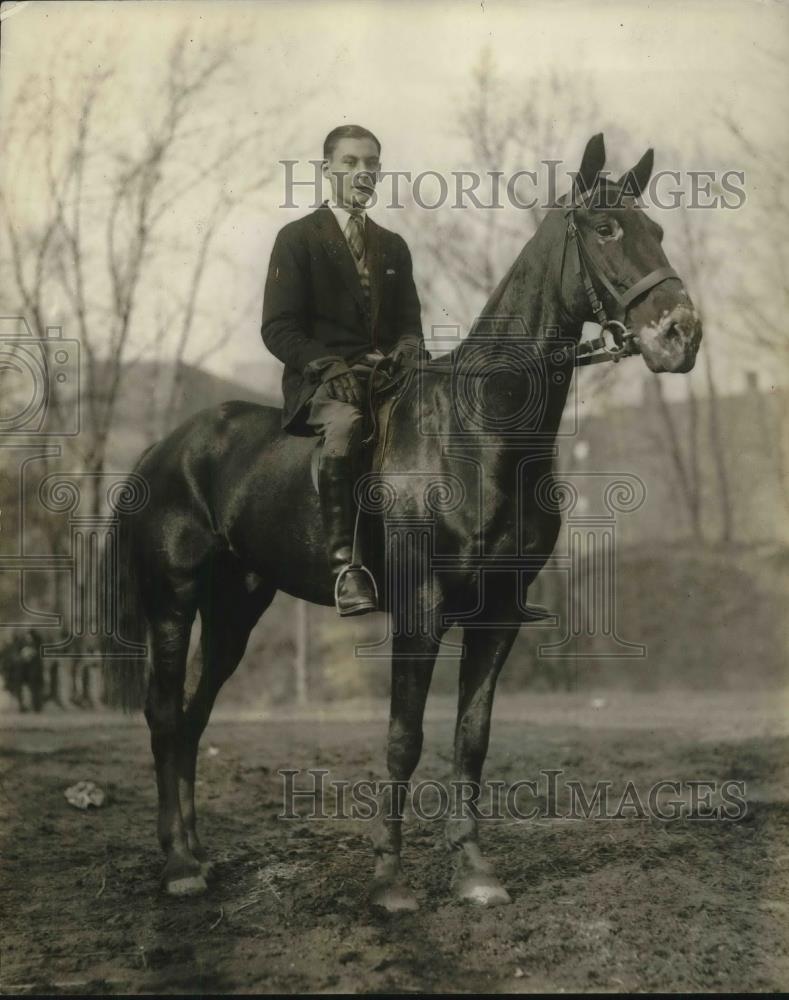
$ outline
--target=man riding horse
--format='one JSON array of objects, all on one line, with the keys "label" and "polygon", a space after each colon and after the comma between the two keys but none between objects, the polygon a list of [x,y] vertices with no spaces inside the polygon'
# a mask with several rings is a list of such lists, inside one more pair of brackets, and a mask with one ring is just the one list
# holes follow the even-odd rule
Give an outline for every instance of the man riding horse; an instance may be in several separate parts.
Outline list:
[{"label": "man riding horse", "polygon": [[[560,536],[561,508],[553,467],[555,442],[575,366],[638,353],[651,372],[690,372],[703,332],[692,301],[661,246],[662,230],[636,202],[653,172],[652,149],[617,181],[602,177],[606,157],[603,135],[589,139],[573,187],[548,209],[465,339],[444,362],[401,361],[420,375],[406,381],[387,421],[391,434],[376,471],[382,502],[368,559],[380,586],[380,608],[391,616],[391,689],[387,773],[371,832],[375,861],[370,902],[391,912],[419,906],[401,867],[402,826],[407,787],[421,758],[425,704],[442,638],[453,624],[464,628],[452,768],[453,788],[463,790],[447,817],[446,841],[455,859],[454,892],[462,900],[491,906],[511,899],[480,848],[478,803],[497,680],[523,623],[533,619],[526,597]],[[285,363],[285,418],[278,409],[233,400],[198,413],[141,456],[118,502],[117,538],[109,554],[119,569],[116,633],[132,652],[119,658],[113,644],[104,665],[110,703],[137,708],[144,699],[158,788],[158,837],[166,858],[161,883],[174,896],[206,891],[212,863],[197,830],[196,779],[199,743],[219,691],[243,658],[251,631],[279,592],[320,605],[360,612],[374,605],[363,571],[339,573],[352,563],[350,461],[360,418],[353,364],[367,353],[420,353],[421,331],[408,251],[401,239],[358,217],[378,165],[379,144],[368,136],[332,134],[327,143],[326,173],[349,175],[334,181],[336,209],[325,207],[283,229],[277,240],[266,290],[263,337]],[[311,440],[284,434],[298,423],[303,434],[318,430],[328,447],[322,464],[320,501],[310,486]],[[200,615],[202,666],[193,692],[185,687],[192,626]],[[324,521],[328,527],[336,596],[326,573]],[[601,336],[581,344],[582,326],[591,319],[600,323]],[[146,648],[150,649],[150,684],[145,671]],[[371,305],[365,307],[365,268]]]},{"label": "man riding horse", "polygon": [[362,388],[353,365],[372,364],[386,356],[394,360],[425,354],[420,303],[413,278],[411,255],[403,238],[377,224],[365,213],[379,175],[381,144],[372,132],[355,124],[334,128],[324,140],[322,172],[331,184],[332,198],[308,216],[286,225],[278,234],[271,256],[265,289],[261,335],[268,350],[284,364],[282,427],[294,434],[318,434],[321,438],[318,489],[330,567],[335,580],[336,609],[341,616],[365,614],[378,608],[370,571],[353,561],[354,515],[354,470],[363,431]]}]

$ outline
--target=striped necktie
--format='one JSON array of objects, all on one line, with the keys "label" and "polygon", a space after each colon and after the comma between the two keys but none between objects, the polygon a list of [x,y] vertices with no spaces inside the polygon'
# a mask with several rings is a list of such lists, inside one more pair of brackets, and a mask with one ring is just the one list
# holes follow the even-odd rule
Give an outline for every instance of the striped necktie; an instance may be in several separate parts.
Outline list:
[{"label": "striped necktie", "polygon": [[361,213],[350,213],[347,225],[345,231],[346,238],[355,260],[359,261],[363,258],[365,251],[364,224],[364,219]]}]

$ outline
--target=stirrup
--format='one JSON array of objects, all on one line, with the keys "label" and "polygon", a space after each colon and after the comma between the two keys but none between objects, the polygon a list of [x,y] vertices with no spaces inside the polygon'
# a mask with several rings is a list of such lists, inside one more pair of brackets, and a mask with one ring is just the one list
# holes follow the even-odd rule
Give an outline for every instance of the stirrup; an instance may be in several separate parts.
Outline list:
[{"label": "stirrup", "polygon": [[340,584],[344,576],[351,570],[360,570],[367,575],[372,585],[375,597],[376,605],[379,605],[379,595],[377,585],[374,577],[371,571],[361,563],[350,562],[342,567],[335,578],[334,593],[334,599],[335,607],[338,607],[339,589]]}]

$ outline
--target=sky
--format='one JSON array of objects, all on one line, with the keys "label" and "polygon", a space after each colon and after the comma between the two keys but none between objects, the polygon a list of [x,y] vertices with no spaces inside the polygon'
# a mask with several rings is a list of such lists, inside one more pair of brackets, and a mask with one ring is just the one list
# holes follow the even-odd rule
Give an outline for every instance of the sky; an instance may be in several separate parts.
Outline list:
[{"label": "sky", "polygon": [[[405,159],[439,164],[446,155],[445,126],[448,110],[461,92],[482,45],[491,45],[503,73],[516,81],[527,73],[546,72],[557,64],[596,76],[604,86],[607,109],[633,137],[634,147],[658,142],[680,113],[690,118],[708,111],[722,100],[747,115],[755,83],[753,53],[758,46],[787,43],[787,4],[760,0],[662,0],[658,2],[599,2],[593,6],[574,0],[533,0],[529,2],[402,0],[306,0],[226,2],[222,0],[172,0],[112,2],[31,2],[4,16],[2,45],[3,87],[10,86],[64,36],[80,38],[87,65],[104,40],[109,39],[116,55],[138,76],[162,58],[173,35],[186,26],[196,40],[236,28],[253,39],[247,97],[251,105],[275,81],[287,109],[298,116],[306,136],[323,137],[328,119],[375,121],[384,144]],[[321,96],[304,109],[304,96],[317,88]]]},{"label": "sky", "polygon": [[[765,0],[664,0],[658,3],[560,0],[521,2],[436,0],[239,2],[176,0],[160,2],[32,2],[1,5],[0,112],[7,108],[19,82],[32,70],[46,71],[48,55],[69,44],[77,47],[86,72],[110,55],[117,68],[117,117],[133,133],[144,114],[150,81],[160,72],[173,37],[186,28],[193,45],[222,36],[237,39],[238,74],[225,99],[234,116],[254,122],[256,110],[276,104],[284,127],[257,154],[275,164],[281,158],[318,156],[323,135],[342,120],[368,124],[383,142],[385,168],[450,171],[459,167],[465,151],[452,126],[467,94],[471,70],[486,45],[513,93],[555,69],[592,80],[608,121],[617,123],[616,146],[608,151],[615,166],[624,170],[652,144],[660,167],[662,149],[691,148],[694,134],[703,132],[720,168],[737,167],[715,121],[722,108],[747,125],[759,143],[786,142],[785,126],[764,96],[789,84],[789,59],[765,81],[761,51],[789,52],[789,6]],[[267,360],[259,338],[257,315],[268,258],[275,233],[288,216],[278,209],[277,184],[262,202],[235,219],[221,240],[223,250],[233,262],[233,282],[218,281],[209,298],[245,305],[232,338],[207,364],[221,374],[232,375],[247,363]],[[579,133],[565,153],[569,164],[577,164],[588,135]],[[748,266],[747,250],[732,240],[731,266]],[[397,230],[399,220],[379,209],[379,221]],[[722,375],[734,385],[739,374],[724,362]],[[211,340],[211,329],[199,331],[197,346]],[[184,218],[182,235],[188,243],[192,219]],[[416,277],[430,263],[415,256]],[[562,107],[543,110],[560,122]]]}]

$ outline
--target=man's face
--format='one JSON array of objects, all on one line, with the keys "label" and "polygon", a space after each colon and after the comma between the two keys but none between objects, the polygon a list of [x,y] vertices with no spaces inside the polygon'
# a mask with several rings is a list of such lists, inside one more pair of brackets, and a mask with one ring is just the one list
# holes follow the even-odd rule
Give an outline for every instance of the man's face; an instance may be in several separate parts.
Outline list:
[{"label": "man's face", "polygon": [[364,208],[372,197],[380,169],[380,159],[376,143],[370,139],[341,138],[337,143],[329,160],[323,162],[323,175],[329,179],[336,204],[346,208]]}]

